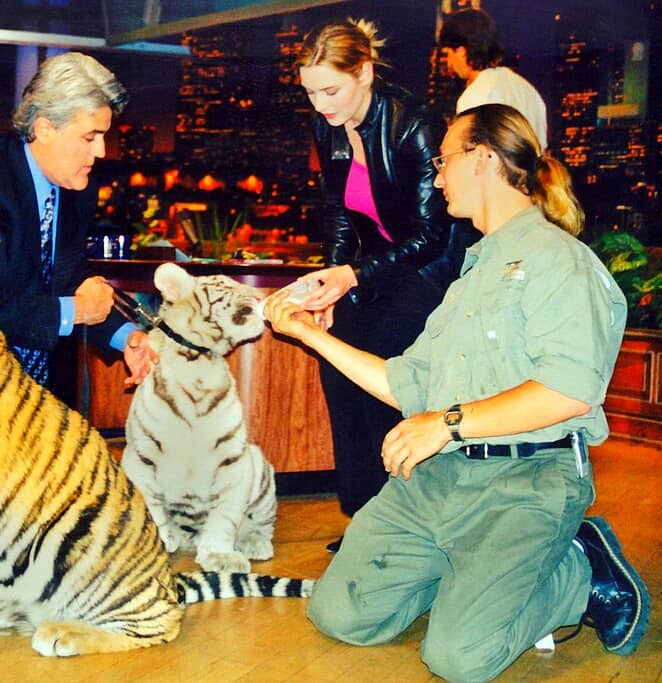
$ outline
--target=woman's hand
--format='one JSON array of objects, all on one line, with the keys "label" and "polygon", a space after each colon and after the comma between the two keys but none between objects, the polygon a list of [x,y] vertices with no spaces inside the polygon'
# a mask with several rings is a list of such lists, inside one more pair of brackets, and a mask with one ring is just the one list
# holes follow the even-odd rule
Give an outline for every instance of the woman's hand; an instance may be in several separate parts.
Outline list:
[{"label": "woman's hand", "polygon": [[327,308],[321,311],[316,311],[313,313],[315,322],[322,330],[327,331],[333,324],[334,319],[333,314],[335,305],[332,305]]},{"label": "woman's hand", "polygon": [[382,456],[384,467],[395,478],[401,470],[404,480],[409,479],[414,468],[417,464],[437,453],[448,443],[449,435],[442,417],[443,413],[435,412],[425,412],[413,416],[402,421],[386,434],[382,447]]},{"label": "woman's hand", "polygon": [[302,279],[315,279],[322,282],[322,286],[307,296],[301,305],[307,310],[322,311],[333,305],[352,288],[357,286],[358,284],[355,274],[351,266],[347,265],[342,265],[323,269],[306,275]]}]

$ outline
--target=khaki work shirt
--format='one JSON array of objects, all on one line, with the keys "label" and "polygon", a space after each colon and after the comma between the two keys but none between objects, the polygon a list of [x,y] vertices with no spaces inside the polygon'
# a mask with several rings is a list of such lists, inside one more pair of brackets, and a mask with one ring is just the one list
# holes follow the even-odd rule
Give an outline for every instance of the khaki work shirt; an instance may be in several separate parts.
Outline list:
[{"label": "khaki work shirt", "polygon": [[[405,417],[425,411],[439,411],[453,405],[488,398],[532,379],[559,393],[592,405],[588,413],[536,431],[507,436],[466,439],[466,443],[487,441],[494,444],[555,441],[573,430],[583,430],[589,444],[600,444],[609,434],[602,405],[620,346],[627,316],[626,299],[606,268],[586,245],[546,220],[539,208],[533,206],[522,211],[495,232],[484,237],[467,250],[460,278],[452,284],[442,302],[430,315],[422,333],[403,355],[386,360],[387,379]],[[452,441],[441,450],[448,453],[458,447]]]}]

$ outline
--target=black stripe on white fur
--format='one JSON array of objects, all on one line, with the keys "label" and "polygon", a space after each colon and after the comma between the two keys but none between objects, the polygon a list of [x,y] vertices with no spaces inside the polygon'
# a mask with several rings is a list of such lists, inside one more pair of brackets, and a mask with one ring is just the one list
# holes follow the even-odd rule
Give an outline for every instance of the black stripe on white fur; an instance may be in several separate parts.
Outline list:
[{"label": "black stripe on white fur", "polygon": [[175,574],[175,580],[178,591],[180,604],[190,604],[210,600],[237,597],[310,597],[315,581],[310,579],[296,579],[249,573],[215,572],[201,572],[184,572]]}]

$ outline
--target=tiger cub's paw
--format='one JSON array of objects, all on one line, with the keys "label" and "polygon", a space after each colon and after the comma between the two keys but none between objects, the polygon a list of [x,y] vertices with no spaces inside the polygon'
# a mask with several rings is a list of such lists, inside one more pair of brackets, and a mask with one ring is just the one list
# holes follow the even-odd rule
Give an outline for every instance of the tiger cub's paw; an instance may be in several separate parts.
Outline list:
[{"label": "tiger cub's paw", "polygon": [[251,568],[250,563],[243,553],[237,551],[223,552],[212,549],[199,548],[196,557],[196,562],[206,571],[249,573]]},{"label": "tiger cub's paw", "polygon": [[239,549],[246,557],[257,560],[267,560],[272,558],[274,553],[273,549],[273,545],[271,541],[256,534],[250,536],[244,540],[239,542]]},{"label": "tiger cub's paw", "polygon": [[97,626],[80,621],[62,622],[42,622],[36,630],[32,639],[32,646],[40,655],[61,657],[95,653],[125,651],[164,642],[176,635],[176,630],[170,634],[164,632],[151,637],[144,629],[141,623],[130,620],[129,625],[125,622],[111,626]]},{"label": "tiger cub's paw", "polygon": [[159,535],[163,544],[165,548],[168,553],[172,553],[176,552],[179,547],[179,543],[177,539],[173,534],[168,524],[164,523],[158,525],[158,529]]},{"label": "tiger cub's paw", "polygon": [[165,538],[161,537],[164,544],[166,551],[171,554],[177,551],[179,547],[178,541],[169,536]]}]

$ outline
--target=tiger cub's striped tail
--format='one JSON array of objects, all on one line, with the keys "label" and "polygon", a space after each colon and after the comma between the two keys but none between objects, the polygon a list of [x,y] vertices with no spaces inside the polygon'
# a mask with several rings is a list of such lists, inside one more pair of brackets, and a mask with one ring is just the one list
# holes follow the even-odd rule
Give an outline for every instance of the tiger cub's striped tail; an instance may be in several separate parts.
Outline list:
[{"label": "tiger cub's striped tail", "polygon": [[309,579],[297,579],[250,573],[198,571],[199,572],[182,572],[174,574],[180,604],[190,604],[210,600],[237,597],[296,597],[305,598],[309,597],[315,584],[315,580]]}]

